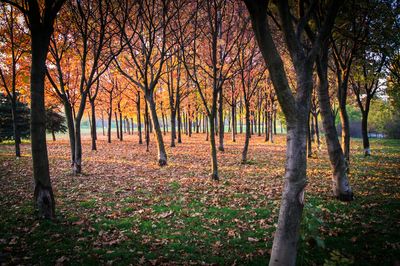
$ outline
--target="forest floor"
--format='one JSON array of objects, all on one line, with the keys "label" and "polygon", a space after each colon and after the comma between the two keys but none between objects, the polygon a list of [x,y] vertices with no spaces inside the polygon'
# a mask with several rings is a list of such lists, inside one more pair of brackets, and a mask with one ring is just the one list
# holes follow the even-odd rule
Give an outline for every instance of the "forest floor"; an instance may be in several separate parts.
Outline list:
[{"label": "forest floor", "polygon": [[[0,264],[81,265],[113,264],[178,265],[200,264],[223,265],[265,265],[269,257],[279,209],[285,161],[285,139],[283,135],[275,138],[275,143],[265,143],[262,137],[251,137],[248,165],[240,164],[243,137],[239,135],[237,143],[230,142],[230,135],[226,135],[225,152],[218,154],[219,160],[220,182],[209,181],[209,145],[203,134],[195,134],[190,138],[184,136],[183,143],[174,148],[168,148],[168,166],[161,168],[157,166],[155,141],[151,143],[150,152],[146,152],[145,145],[137,145],[137,136],[127,136],[123,142],[115,140],[109,145],[103,136],[99,136],[98,151],[90,151],[90,139],[85,135],[83,145],[83,174],[76,176],[71,175],[68,143],[66,139],[48,142],[51,177],[56,200],[56,221],[37,220],[32,202],[33,187],[30,144],[22,144],[23,158],[15,159],[12,145],[0,145]],[[393,265],[400,262],[400,140],[371,140],[372,157],[363,158],[360,140],[352,140],[350,181],[355,193],[355,200],[350,203],[337,202],[331,195],[331,173],[325,146],[308,161],[308,182],[298,258],[298,265]],[[169,135],[164,139],[169,145]]]}]

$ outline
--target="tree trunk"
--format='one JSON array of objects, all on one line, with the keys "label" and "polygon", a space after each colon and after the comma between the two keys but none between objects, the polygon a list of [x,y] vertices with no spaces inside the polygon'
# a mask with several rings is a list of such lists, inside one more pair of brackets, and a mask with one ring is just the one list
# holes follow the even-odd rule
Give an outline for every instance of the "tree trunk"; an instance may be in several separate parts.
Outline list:
[{"label": "tree trunk", "polygon": [[75,160],[73,166],[73,174],[76,175],[81,173],[82,169],[82,154],[81,135],[81,129],[80,125],[81,121],[81,118],[76,118],[75,123]]},{"label": "tree trunk", "polygon": [[[280,209],[277,229],[274,238],[270,262],[270,265],[295,265],[301,218],[304,205],[304,191],[306,184],[306,138],[307,114],[302,114],[297,117],[296,121],[288,121],[287,128],[287,145],[286,158],[285,181]],[[307,112],[307,107],[304,111]]]},{"label": "tree trunk", "polygon": [[320,137],[319,132],[318,117],[318,113],[316,113],[314,118],[315,120],[315,131],[317,139],[318,150],[319,148],[320,150]]},{"label": "tree trunk", "polygon": [[123,117],[120,107],[120,103],[118,103],[119,120],[119,124],[120,128],[119,132],[120,134],[120,141],[123,141]]},{"label": "tree trunk", "polygon": [[45,85],[46,61],[51,33],[52,33],[52,27],[44,28],[37,25],[31,25],[31,69],[30,82],[31,104],[31,117],[30,121],[31,145],[33,168],[33,175],[35,183],[34,200],[39,212],[39,216],[47,219],[51,219],[55,217],[55,204],[50,177],[46,139],[45,110],[45,96],[44,91]]},{"label": "tree trunk", "polygon": [[108,143],[111,143],[111,135],[112,119],[112,106],[110,106],[110,109],[108,113],[108,124],[107,131]]},{"label": "tree trunk", "polygon": [[338,96],[339,106],[339,111],[342,129],[341,135],[342,141],[342,150],[343,150],[347,165],[349,166],[350,158],[350,130],[349,119],[346,107],[347,97],[347,90],[348,82],[346,76],[348,75],[345,75],[345,79],[339,86]]},{"label": "tree trunk", "polygon": [[219,117],[218,122],[219,120],[219,143],[218,150],[220,151],[224,151],[224,125],[223,106],[223,92],[222,88],[220,88],[219,95],[219,101],[218,99],[219,105],[218,109],[219,107],[218,113]]},{"label": "tree trunk", "polygon": [[178,127],[177,131],[178,137],[177,139],[178,143],[182,143],[181,133],[182,129],[181,131],[182,124],[182,120],[180,108],[180,103],[178,103],[177,106],[177,114],[178,118],[177,121]]},{"label": "tree trunk", "polygon": [[250,127],[250,108],[249,103],[245,103],[245,127],[246,125],[245,132],[245,142],[244,147],[242,153],[242,163],[246,163],[247,161],[247,157],[249,142],[251,134]]},{"label": "tree trunk", "polygon": [[142,144],[142,133],[141,118],[140,101],[140,94],[138,91],[137,96],[137,122],[138,132],[139,140],[139,144]]},{"label": "tree trunk", "polygon": [[364,154],[364,156],[370,156],[371,154],[369,141],[368,132],[368,111],[366,110],[362,112],[362,121],[361,125],[363,142]]},{"label": "tree trunk", "polygon": [[97,150],[96,142],[97,138],[96,123],[95,108],[95,104],[94,100],[90,100],[91,112],[92,121],[91,126],[91,148],[93,151]]},{"label": "tree trunk", "polygon": [[153,125],[156,137],[158,149],[158,162],[159,166],[165,166],[167,163],[167,156],[164,145],[161,129],[158,119],[156,110],[156,106],[153,97],[153,95],[149,94],[151,95],[146,95],[146,99],[149,105]]},{"label": "tree trunk", "polygon": [[[11,109],[12,113],[13,131],[14,138],[15,144],[15,153],[17,158],[20,157],[21,157],[20,146],[20,137],[17,122],[18,119],[17,112],[16,98],[12,99],[12,107]],[[16,97],[14,92],[13,97]]]},{"label": "tree trunk", "polygon": [[209,135],[211,152],[211,170],[212,170],[211,174],[211,178],[214,180],[219,180],[218,169],[217,154],[215,136],[215,117],[214,119],[216,112],[216,105],[214,108],[215,110],[212,111],[210,117],[210,131]]},{"label": "tree trunk", "polygon": [[236,104],[233,100],[232,104],[231,115],[232,119],[231,117],[232,129],[232,142],[236,142],[236,112],[235,114],[236,108]]},{"label": "tree trunk", "polygon": [[71,105],[70,104],[67,98],[63,99],[63,100],[65,115],[67,124],[69,139],[71,154],[71,166],[72,166],[75,160],[75,131],[74,122]]},{"label": "tree trunk", "polygon": [[264,113],[265,113],[264,117],[265,115],[265,142],[268,142],[269,140],[269,132],[268,121],[269,123],[268,116],[268,112],[266,109]]},{"label": "tree trunk", "polygon": [[307,154],[308,158],[311,158],[312,156],[312,146],[311,133],[310,126],[311,128],[310,121],[310,114],[308,114],[307,127]]},{"label": "tree trunk", "polygon": [[334,116],[331,109],[328,84],[328,52],[325,52],[317,61],[317,68],[320,81],[318,88],[318,95],[319,103],[323,124],[325,131],[325,135],[329,157],[333,173],[332,180],[332,190],[335,197],[343,201],[351,201],[353,198],[353,193],[348,181],[347,170],[347,163],[338,139],[338,135],[336,130]]},{"label": "tree trunk", "polygon": [[102,128],[102,135],[105,136],[105,129],[104,122],[104,118],[103,109],[101,113]]},{"label": "tree trunk", "polygon": [[118,112],[114,111],[115,120],[117,132],[117,139],[120,139],[120,135],[119,126],[117,113]]},{"label": "tree trunk", "polygon": [[56,141],[55,133],[54,130],[51,131],[52,137],[53,142]]},{"label": "tree trunk", "polygon": [[176,110],[174,109],[172,110],[171,111],[171,142],[170,147],[175,147],[176,131],[176,124],[175,126],[176,118]]},{"label": "tree trunk", "polygon": [[149,124],[150,124],[149,120],[148,107],[147,100],[145,103],[145,132],[146,148],[146,152],[149,152],[150,134],[150,128]]}]

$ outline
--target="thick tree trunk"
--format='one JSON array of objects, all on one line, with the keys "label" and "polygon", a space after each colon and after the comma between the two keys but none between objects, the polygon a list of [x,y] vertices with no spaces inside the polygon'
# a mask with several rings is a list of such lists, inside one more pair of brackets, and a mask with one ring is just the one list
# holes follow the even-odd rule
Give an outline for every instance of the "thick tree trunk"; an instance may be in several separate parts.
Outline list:
[{"label": "thick tree trunk", "polygon": [[250,110],[249,103],[245,103],[245,126],[246,124],[245,133],[245,142],[244,147],[242,153],[242,163],[246,163],[247,161],[247,157],[249,142],[251,134],[250,129]]},{"label": "thick tree trunk", "polygon": [[325,131],[325,135],[329,157],[333,173],[332,180],[332,190],[335,197],[343,201],[349,201],[353,199],[353,193],[348,181],[346,160],[339,142],[333,113],[331,109],[328,84],[328,54],[326,51],[317,62],[317,68],[320,81],[318,92],[319,103],[323,124]]},{"label": "thick tree trunk", "polygon": [[95,102],[91,100],[90,99],[91,113],[92,120],[91,127],[91,148],[93,151],[97,150],[96,142],[97,138],[96,123],[95,106]]},{"label": "thick tree trunk", "polygon": [[31,104],[31,117],[30,122],[31,144],[33,167],[33,175],[35,183],[34,198],[35,204],[39,212],[39,216],[47,219],[51,219],[55,217],[55,202],[50,177],[46,139],[45,112],[45,97],[44,90],[45,86],[46,60],[52,28],[47,28],[32,24],[31,27],[31,69],[30,82]]},{"label": "thick tree trunk", "polygon": [[[15,153],[17,158],[20,157],[21,157],[20,144],[20,136],[18,127],[17,122],[18,118],[17,113],[17,109],[16,100],[14,99],[12,99],[12,107],[11,109],[12,113],[13,131],[14,138],[15,144]],[[13,97],[15,97],[14,95]]]},{"label": "thick tree trunk", "polygon": [[[286,158],[285,181],[279,215],[278,224],[273,243],[270,265],[295,265],[301,218],[304,205],[304,191],[306,184],[306,138],[307,114],[297,116],[297,121],[292,122],[288,121],[287,132],[287,145]],[[304,113],[308,111],[305,107]]]},{"label": "thick tree trunk", "polygon": [[368,134],[368,111],[363,111],[362,114],[362,121],[361,125],[363,142],[364,154],[364,156],[369,156],[371,155],[369,139]]},{"label": "thick tree trunk", "polygon": [[164,144],[160,125],[158,119],[156,110],[156,106],[152,95],[148,95],[147,94],[146,99],[149,105],[153,125],[156,137],[158,149],[158,162],[159,166],[165,166],[167,163],[167,155],[166,153]]}]

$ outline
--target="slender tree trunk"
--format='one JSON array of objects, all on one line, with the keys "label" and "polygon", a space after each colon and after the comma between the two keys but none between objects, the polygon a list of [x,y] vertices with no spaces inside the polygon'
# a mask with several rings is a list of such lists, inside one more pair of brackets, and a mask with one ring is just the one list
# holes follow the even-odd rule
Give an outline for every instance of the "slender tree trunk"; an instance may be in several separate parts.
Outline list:
[{"label": "slender tree trunk", "polygon": [[264,110],[265,116],[264,114],[265,118],[265,142],[268,142],[269,140],[269,131],[268,122],[269,122],[268,118],[268,114],[267,107],[265,111]]},{"label": "slender tree trunk", "polygon": [[320,149],[320,138],[319,131],[318,118],[318,114],[315,114],[315,118],[314,116],[315,122],[315,129],[317,140],[318,149]]},{"label": "slender tree trunk", "polygon": [[120,133],[118,120],[118,116],[116,111],[114,111],[115,120],[117,132],[117,139],[120,139]]},{"label": "slender tree trunk", "polygon": [[102,135],[105,136],[105,131],[104,120],[104,116],[103,109],[101,113],[102,128]]},{"label": "slender tree trunk", "polygon": [[347,168],[349,171],[350,155],[350,128],[349,119],[346,107],[347,98],[348,76],[349,75],[345,74],[344,79],[339,85],[338,97],[339,105],[339,111],[342,129],[341,135],[342,137],[342,147],[348,168]]},{"label": "slender tree trunk", "polygon": [[145,133],[146,147],[146,151],[149,152],[150,135],[150,122],[149,120],[148,105],[146,100],[145,105]]},{"label": "slender tree trunk", "polygon": [[108,124],[107,131],[108,143],[111,143],[111,136],[112,120],[112,105],[110,105],[110,108],[108,114]]},{"label": "slender tree trunk", "polygon": [[178,117],[177,121],[178,127],[177,131],[178,137],[177,139],[178,143],[182,143],[181,133],[182,129],[181,131],[182,124],[182,120],[180,108],[180,103],[178,103],[177,106],[177,113]]},{"label": "slender tree trunk", "polygon": [[171,111],[171,142],[170,146],[173,147],[175,147],[176,131],[176,124],[175,126],[176,118],[176,110],[174,109],[172,110]]},{"label": "slender tree trunk", "polygon": [[166,120],[163,110],[162,113],[162,121],[163,131],[163,135],[166,135],[166,127],[165,120]]},{"label": "slender tree trunk", "polygon": [[277,125],[276,121],[277,120],[276,118],[277,112],[275,109],[273,112],[273,125],[274,135],[277,135],[277,127],[276,123]]},{"label": "slender tree trunk", "polygon": [[232,142],[236,142],[236,112],[235,114],[236,108],[236,104],[233,99],[231,112],[232,120],[231,118],[232,128]]},{"label": "slender tree trunk", "polygon": [[70,104],[67,98],[65,98],[64,100],[63,98],[64,109],[67,125],[69,138],[71,157],[71,166],[72,166],[75,160],[75,131],[74,122],[71,105]]},{"label": "slender tree trunk", "polygon": [[239,126],[240,134],[244,133],[243,132],[243,119],[242,115],[243,111],[243,107],[242,100],[240,100],[239,115]]},{"label": "slender tree trunk", "polygon": [[310,114],[308,114],[307,127],[307,154],[308,158],[311,158],[312,156],[312,146],[311,133],[310,126],[311,128],[310,121]]},{"label": "slender tree trunk", "polygon": [[218,150],[220,151],[224,151],[224,124],[223,105],[223,92],[222,87],[219,92],[219,101],[218,99],[219,105],[218,109],[219,107],[218,113],[219,117],[218,122],[219,120],[219,143]]},{"label": "slender tree trunk", "polygon": [[149,105],[153,125],[156,137],[158,149],[158,162],[159,166],[165,166],[167,163],[167,155],[166,153],[164,144],[160,125],[158,119],[156,110],[156,106],[152,95],[148,95],[147,94],[146,99]]},{"label": "slender tree trunk", "polygon": [[90,99],[91,113],[92,120],[91,127],[91,145],[91,149],[93,150],[97,150],[96,142],[97,138],[96,124],[95,107],[95,102],[91,100]]},{"label": "slender tree trunk", "polygon": [[81,125],[80,127],[81,121],[81,117],[78,115],[75,120],[75,160],[73,166],[73,174],[76,175],[81,173],[82,171],[82,153],[81,134]]},{"label": "slender tree trunk", "polygon": [[138,132],[139,140],[139,144],[140,144],[144,143],[142,141],[142,134],[141,117],[140,100],[140,94],[138,91],[137,96],[137,122]]},{"label": "slender tree trunk", "polygon": [[332,190],[335,197],[343,201],[351,201],[353,198],[353,193],[348,181],[347,170],[347,163],[338,139],[338,135],[336,130],[334,116],[331,109],[328,84],[328,53],[326,50],[317,61],[317,69],[320,82],[318,89],[318,95],[320,110],[325,131],[325,135],[329,157],[333,173],[332,178]]},{"label": "slender tree trunk", "polygon": [[123,141],[123,117],[120,107],[120,103],[118,103],[119,120],[119,124],[120,128],[119,132],[120,136],[118,137],[120,137],[120,141]]},{"label": "slender tree trunk", "polygon": [[246,124],[245,133],[245,142],[244,147],[242,153],[242,163],[246,163],[247,161],[247,157],[249,142],[251,134],[250,127],[250,108],[249,103],[245,103],[245,126]]},{"label": "slender tree trunk", "polygon": [[45,86],[46,62],[50,38],[52,31],[52,27],[44,28],[37,25],[31,25],[31,69],[30,82],[31,104],[31,117],[30,122],[31,144],[33,168],[33,175],[35,183],[34,198],[35,204],[39,211],[39,216],[44,218],[51,219],[55,217],[55,202],[50,178],[48,158],[46,139],[44,90]]},{"label": "slender tree trunk", "polygon": [[20,144],[20,138],[19,131],[17,123],[18,119],[17,110],[17,106],[15,97],[13,94],[14,99],[11,100],[12,104],[12,108],[11,109],[12,113],[13,131],[14,138],[15,144],[15,153],[17,158],[21,157]]},{"label": "slender tree trunk", "polygon": [[215,132],[215,117],[214,119],[216,112],[216,103],[213,107],[214,110],[211,111],[210,120],[210,131],[209,135],[211,152],[211,170],[212,170],[211,174],[211,178],[214,180],[219,180],[218,170],[217,153],[215,137],[216,137]]},{"label": "slender tree trunk", "polygon": [[364,154],[364,156],[369,156],[371,155],[369,139],[368,134],[368,111],[370,110],[366,110],[362,112],[362,121],[361,125],[363,142]]}]

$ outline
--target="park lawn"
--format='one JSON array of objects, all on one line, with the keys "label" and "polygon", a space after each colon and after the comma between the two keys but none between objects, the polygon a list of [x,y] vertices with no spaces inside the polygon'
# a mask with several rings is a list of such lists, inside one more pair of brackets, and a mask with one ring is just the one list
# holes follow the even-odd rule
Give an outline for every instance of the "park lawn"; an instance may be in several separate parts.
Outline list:
[{"label": "park lawn", "polygon": [[[278,136],[273,144],[264,142],[262,137],[253,136],[250,141],[249,158],[251,163],[244,165],[240,164],[243,136],[239,136],[237,143],[232,143],[227,133],[225,152],[218,154],[221,181],[217,183],[209,180],[209,146],[203,134],[194,134],[193,138],[183,137],[183,143],[174,148],[168,148],[168,166],[161,168],[156,165],[156,143],[151,143],[150,152],[146,153],[144,145],[137,144],[137,136],[127,136],[123,142],[115,140],[109,145],[103,136],[99,136],[98,151],[90,151],[90,139],[84,136],[83,175],[71,176],[68,142],[65,138],[48,144],[50,168],[56,200],[57,219],[53,221],[43,221],[36,219],[32,202],[32,171],[29,144],[22,144],[23,158],[15,159],[13,155],[13,145],[0,145],[0,262],[12,264],[75,265],[93,265],[111,263],[118,265],[135,264],[155,265],[166,264],[265,265],[268,260],[278,215],[284,170],[285,152],[284,136]],[[353,139],[352,146],[350,181],[355,192],[355,201],[348,203],[339,202],[330,196],[330,168],[325,146],[308,161],[308,182],[297,265],[392,265],[400,259],[400,140],[371,140],[372,157],[363,158],[360,140]],[[164,140],[169,143],[169,135]]]}]

